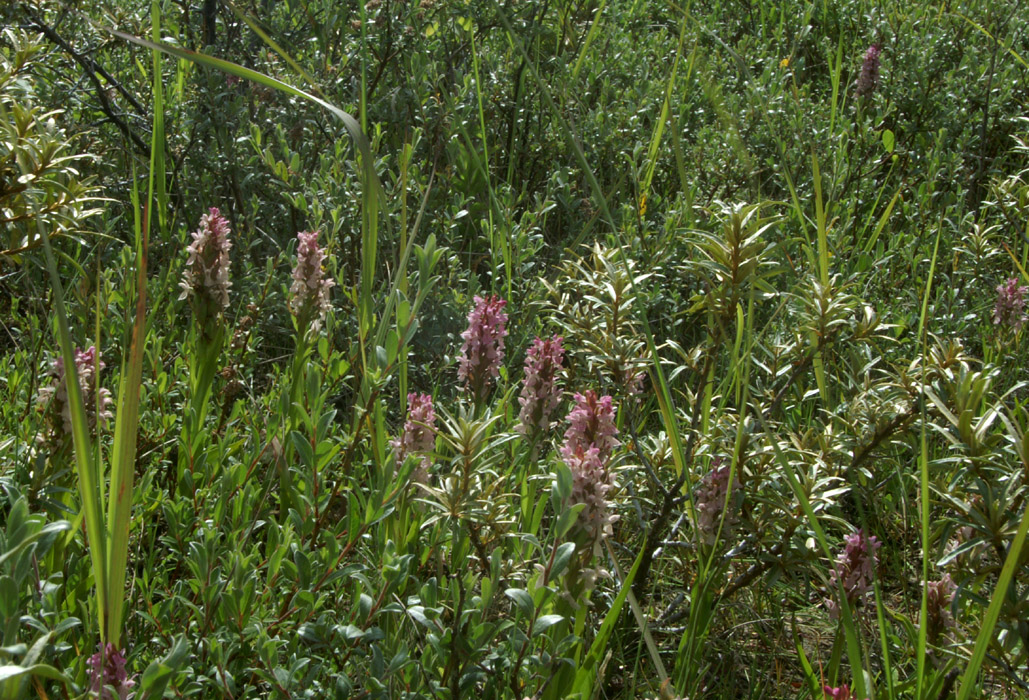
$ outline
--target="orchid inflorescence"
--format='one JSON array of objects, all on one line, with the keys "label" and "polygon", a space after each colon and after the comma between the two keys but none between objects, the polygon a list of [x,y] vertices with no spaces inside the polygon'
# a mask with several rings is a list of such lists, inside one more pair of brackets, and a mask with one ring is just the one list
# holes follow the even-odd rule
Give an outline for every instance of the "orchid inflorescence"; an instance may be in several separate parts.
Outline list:
[{"label": "orchid inflorescence", "polygon": [[[105,427],[113,417],[112,409],[113,403],[109,390],[105,388],[98,388],[96,379],[105,366],[96,347],[91,346],[85,350],[75,350],[75,368],[86,414],[90,427],[95,426],[98,422]],[[72,435],[72,415],[67,388],[67,378],[63,358],[58,356],[51,364],[52,384],[40,389],[37,401],[42,407],[52,403],[54,414],[61,416],[61,423],[54,428],[66,435]]]},{"label": "orchid inflorescence", "polygon": [[318,231],[298,233],[297,263],[292,272],[293,281],[290,290],[289,308],[292,314],[302,321],[309,321],[311,330],[316,332],[320,329],[322,321],[331,307],[330,300],[330,290],[335,284],[334,280],[325,275],[324,264],[327,253],[318,245]]},{"label": "orchid inflorescence", "polygon": [[211,207],[208,213],[202,216],[197,230],[192,233],[192,242],[187,248],[187,264],[180,286],[183,290],[179,298],[191,300],[200,314],[206,317],[214,316],[226,310],[229,304],[229,291],[231,284],[229,277],[230,260],[229,253],[232,246],[229,223],[216,207]]},{"label": "orchid inflorescence", "polygon": [[461,350],[458,372],[459,378],[472,393],[476,401],[484,398],[489,389],[491,382],[497,378],[504,356],[504,338],[508,335],[506,327],[508,316],[503,310],[507,302],[499,297],[492,295],[486,297],[474,296],[475,305],[468,316],[468,327],[461,335],[464,341]]}]

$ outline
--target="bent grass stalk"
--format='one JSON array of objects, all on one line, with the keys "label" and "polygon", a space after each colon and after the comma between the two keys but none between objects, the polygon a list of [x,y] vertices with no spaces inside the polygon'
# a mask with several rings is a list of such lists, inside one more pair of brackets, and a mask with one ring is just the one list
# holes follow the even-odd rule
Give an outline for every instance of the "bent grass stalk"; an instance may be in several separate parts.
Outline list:
[{"label": "bent grass stalk", "polygon": [[380,200],[385,201],[385,194],[375,169],[375,163],[370,144],[359,122],[349,113],[314,95],[275,78],[228,61],[156,41],[150,41],[118,30],[108,29],[111,34],[123,40],[154,51],[158,51],[175,58],[208,67],[308,101],[324,109],[340,120],[355,145],[360,163],[362,179],[362,217],[361,284],[359,300],[359,322],[362,354],[365,350],[364,343],[370,334],[374,316],[374,303],[372,295],[377,249],[378,224]]}]

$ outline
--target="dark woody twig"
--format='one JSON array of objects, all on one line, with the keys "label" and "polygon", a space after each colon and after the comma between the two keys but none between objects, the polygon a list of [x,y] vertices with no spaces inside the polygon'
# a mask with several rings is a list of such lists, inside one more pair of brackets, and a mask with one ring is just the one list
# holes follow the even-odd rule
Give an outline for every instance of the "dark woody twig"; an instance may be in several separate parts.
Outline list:
[{"label": "dark woody twig", "polygon": [[137,149],[144,154],[149,153],[149,147],[128,125],[119,115],[111,103],[106,91],[97,76],[101,76],[113,87],[126,98],[141,117],[146,115],[145,109],[110,73],[91,58],[74,50],[57,32],[29,10],[28,15],[37,28],[51,41],[73,58],[83,69],[94,85],[101,109],[126,137],[130,139]]}]

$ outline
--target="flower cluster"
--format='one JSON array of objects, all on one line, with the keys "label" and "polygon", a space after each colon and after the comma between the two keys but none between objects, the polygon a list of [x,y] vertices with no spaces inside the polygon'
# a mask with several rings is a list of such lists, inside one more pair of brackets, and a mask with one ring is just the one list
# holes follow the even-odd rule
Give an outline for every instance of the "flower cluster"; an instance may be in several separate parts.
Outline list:
[{"label": "flower cluster", "polygon": [[618,431],[614,423],[614,413],[611,396],[597,397],[593,391],[588,391],[584,394],[575,394],[576,405],[568,415],[569,426],[565,433],[565,442],[561,450],[562,459],[569,468],[573,477],[573,485],[570,500],[572,504],[585,504],[584,509],[580,512],[577,524],[595,544],[612,533],[612,524],[618,517],[609,511],[606,495],[613,486],[613,477],[608,464],[611,452],[619,443],[615,437]]},{"label": "flower cluster", "polygon": [[[722,464],[719,458],[712,469],[702,480],[694,494],[694,501],[697,513],[697,528],[704,543],[710,545],[715,544],[727,497],[733,489],[739,488],[739,483],[735,478],[730,485],[731,464]],[[737,520],[730,501],[730,510],[721,526],[723,539]]]},{"label": "flower cluster", "polygon": [[[100,371],[105,367],[95,346],[91,346],[88,350],[75,350],[75,368],[84,406],[90,427],[94,427],[98,421],[105,426],[113,417],[111,410],[113,402],[109,390],[96,387],[96,379]],[[54,379],[51,385],[41,389],[37,401],[41,405],[51,404],[54,415],[61,415],[59,430],[65,435],[72,435],[72,416],[67,389],[66,375],[63,358],[59,357],[52,363],[51,372]]]},{"label": "flower cluster", "polygon": [[872,44],[866,51],[857,81],[856,90],[857,97],[863,97],[871,95],[874,91],[878,83],[879,79],[881,47],[879,44]]},{"label": "flower cluster", "polygon": [[624,384],[626,395],[631,397],[640,395],[643,390],[643,386],[645,378],[645,373],[641,370],[630,370],[624,372]]},{"label": "flower cluster", "polygon": [[597,447],[600,458],[606,461],[613,449],[620,444],[615,437],[618,431],[615,425],[612,396],[599,397],[589,389],[585,394],[576,393],[574,397],[575,405],[567,417],[569,425],[564,435],[564,444],[560,452],[565,461],[592,447]]},{"label": "flower cluster", "polygon": [[519,401],[521,408],[517,430],[524,435],[529,435],[536,431],[546,431],[550,426],[550,416],[560,403],[560,390],[556,384],[556,376],[562,364],[564,355],[563,338],[556,336],[544,341],[537,337],[528,351],[525,363],[525,377]]},{"label": "flower cluster", "polygon": [[[97,652],[87,661],[90,669],[91,690],[103,700],[126,700],[135,684],[133,680],[129,679],[125,666],[126,660],[124,654],[108,642],[102,651]],[[117,695],[113,694],[108,688],[113,688]]]},{"label": "flower cluster", "polygon": [[613,479],[605,460],[596,446],[592,446],[584,451],[580,451],[573,456],[565,457],[565,461],[573,476],[572,492],[570,498],[571,503],[585,505],[578,518],[577,524],[586,534],[590,541],[597,542],[613,533],[612,524],[616,521],[618,516],[609,512],[606,494],[613,486]]},{"label": "flower cluster", "polygon": [[949,574],[945,574],[940,580],[928,582],[928,635],[931,640],[936,640],[941,634],[955,626],[955,622],[951,611],[951,607],[957,588]]},{"label": "flower cluster", "polygon": [[994,307],[993,320],[994,324],[1011,326],[1015,331],[1019,331],[1027,319],[1025,311],[1026,301],[1026,294],[1029,288],[1025,286],[1018,286],[1018,277],[1013,277],[996,287],[998,296]]},{"label": "flower cluster", "polygon": [[507,335],[506,324],[509,316],[503,310],[507,302],[496,296],[481,297],[474,296],[475,305],[468,316],[468,327],[461,335],[464,341],[459,362],[459,378],[471,390],[476,401],[485,398],[491,380],[499,376],[499,369],[504,357],[504,339]]},{"label": "flower cluster", "polygon": [[427,481],[427,471],[431,463],[430,453],[435,449],[436,417],[432,396],[426,394],[410,393],[408,397],[408,410],[403,432],[391,442],[394,452],[396,464],[400,466],[409,454],[423,455],[415,475],[415,480],[423,482]]},{"label": "flower cluster", "polygon": [[[834,592],[838,584],[842,583],[849,606],[854,606],[862,601],[871,588],[874,575],[874,570],[878,562],[877,551],[881,544],[875,536],[866,536],[861,529],[845,538],[846,544],[843,551],[838,555],[836,565],[830,577],[830,583]],[[836,619],[839,614],[839,607],[835,600],[830,598],[826,602],[830,617]]]},{"label": "flower cluster", "polygon": [[197,306],[206,316],[213,316],[225,310],[229,303],[228,295],[231,284],[229,280],[229,252],[231,248],[229,221],[222,216],[217,208],[211,207],[208,214],[202,216],[199,227],[192,235],[192,242],[187,248],[188,257],[185,271],[180,286],[183,290],[180,299],[192,298]]},{"label": "flower cluster", "polygon": [[856,698],[848,685],[845,684],[838,687],[832,687],[827,685],[822,688],[825,695],[826,700],[856,700]]},{"label": "flower cluster", "polygon": [[327,253],[318,245],[318,231],[298,233],[297,263],[292,273],[289,306],[291,313],[299,319],[311,319],[310,329],[315,332],[319,330],[322,320],[330,308],[330,290],[335,284],[334,280],[325,276],[323,265]]}]

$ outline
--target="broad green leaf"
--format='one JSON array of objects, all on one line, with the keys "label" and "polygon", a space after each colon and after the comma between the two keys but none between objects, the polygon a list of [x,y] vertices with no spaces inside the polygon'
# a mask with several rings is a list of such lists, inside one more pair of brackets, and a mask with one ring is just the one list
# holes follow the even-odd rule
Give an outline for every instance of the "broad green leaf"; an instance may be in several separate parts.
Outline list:
[{"label": "broad green leaf", "polygon": [[525,617],[531,618],[535,608],[532,598],[524,589],[509,588],[505,591],[505,595],[513,600]]},{"label": "broad green leaf", "polygon": [[534,622],[532,630],[532,636],[536,636],[544,631],[548,628],[560,622],[565,618],[561,615],[555,614],[548,614],[540,617]]}]

